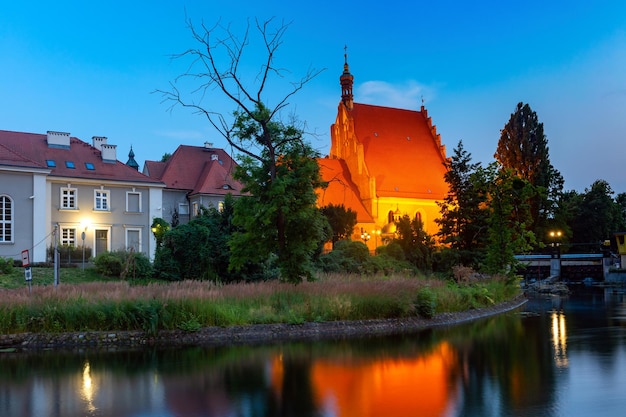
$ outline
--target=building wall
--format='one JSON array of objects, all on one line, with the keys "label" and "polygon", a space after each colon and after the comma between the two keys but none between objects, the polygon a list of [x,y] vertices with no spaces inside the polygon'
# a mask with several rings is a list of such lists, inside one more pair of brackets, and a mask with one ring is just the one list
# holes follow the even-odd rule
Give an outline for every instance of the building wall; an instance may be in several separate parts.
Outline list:
[{"label": "building wall", "polygon": [[[74,229],[74,242],[77,247],[83,245],[82,233],[85,233],[84,245],[92,249],[92,255],[96,255],[100,252],[104,251],[127,250],[131,247],[152,258],[154,250],[153,237],[150,230],[152,210],[156,205],[161,203],[159,196],[162,190],[139,185],[95,182],[65,182],[55,181],[50,183],[48,188],[51,211],[49,227],[51,232],[57,227],[58,238],[62,244],[69,237],[63,234],[64,229]],[[62,202],[61,191],[64,188],[76,189],[76,209],[70,209],[62,208]],[[108,192],[108,210],[96,210],[95,190],[99,192]],[[54,245],[52,236],[49,240],[49,245]]]},{"label": "building wall", "polygon": [[30,198],[33,194],[33,178],[34,174],[30,172],[0,171],[0,195],[6,195],[11,199],[12,203],[13,226],[12,241],[8,242],[0,242],[0,257],[6,258],[21,259],[21,251],[27,249],[31,252],[35,242],[33,241],[34,231],[33,221],[35,210],[35,199]]}]

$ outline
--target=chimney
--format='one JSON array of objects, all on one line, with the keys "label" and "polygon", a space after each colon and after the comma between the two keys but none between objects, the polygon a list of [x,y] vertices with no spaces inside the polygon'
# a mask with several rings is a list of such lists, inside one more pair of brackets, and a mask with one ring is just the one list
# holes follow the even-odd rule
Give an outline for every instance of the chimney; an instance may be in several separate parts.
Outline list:
[{"label": "chimney", "polygon": [[205,149],[212,149],[213,147],[213,143],[211,142],[204,142],[204,145]]},{"label": "chimney", "polygon": [[101,151],[102,151],[102,145],[107,143],[107,137],[99,136],[93,136],[92,139],[92,146],[97,149]]},{"label": "chimney", "polygon": [[63,132],[47,131],[47,141],[48,147],[70,149],[70,134]]},{"label": "chimney", "polygon": [[101,154],[103,162],[114,163],[118,162],[117,161],[116,156],[116,146],[118,145],[112,145],[104,143],[103,143],[99,146],[101,146]]}]

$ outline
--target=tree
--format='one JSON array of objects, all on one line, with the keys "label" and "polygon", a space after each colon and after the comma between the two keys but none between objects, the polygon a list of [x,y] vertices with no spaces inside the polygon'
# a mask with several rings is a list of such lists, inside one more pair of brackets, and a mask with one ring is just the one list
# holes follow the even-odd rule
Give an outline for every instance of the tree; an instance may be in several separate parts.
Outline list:
[{"label": "tree", "polygon": [[534,233],[528,230],[527,223],[531,220],[530,211],[528,203],[535,192],[534,188],[529,181],[519,177],[511,169],[504,169],[496,163],[492,163],[485,169],[480,169],[482,180],[489,191],[488,202],[490,213],[489,220],[488,243],[485,261],[485,268],[488,273],[504,273],[514,271],[517,263],[514,254],[527,252],[536,242]]},{"label": "tree", "polygon": [[593,251],[598,250],[598,244],[604,241],[612,238],[614,232],[619,231],[623,225],[622,215],[620,205],[611,197],[614,193],[609,184],[603,180],[597,180],[592,184],[591,188],[585,190],[580,199],[577,212],[572,222],[573,242],[578,244],[580,250]]},{"label": "tree", "polygon": [[[165,99],[203,115],[239,154],[242,162],[238,176],[251,196],[241,199],[235,214],[236,222],[244,228],[231,243],[234,257],[231,261],[232,268],[240,268],[244,261],[241,256],[248,253],[255,259],[275,253],[285,280],[297,282],[310,275],[308,260],[312,240],[317,240],[320,216],[315,206],[314,187],[320,185],[318,168],[313,167],[315,154],[303,139],[303,130],[298,128],[294,117],[289,124],[280,123],[281,112],[289,105],[288,100],[322,71],[311,69],[299,80],[289,83],[282,93],[268,92],[267,88],[271,80],[277,80],[274,90],[279,91],[285,71],[275,63],[276,55],[288,27],[285,23],[277,25],[270,19],[263,22],[255,21],[255,27],[260,39],[260,48],[265,54],[258,73],[251,76],[246,71],[250,66],[246,60],[248,47],[254,40],[250,35],[250,23],[240,38],[228,27],[217,24],[212,27],[201,26],[199,30],[189,21],[188,26],[198,46],[175,57],[191,59],[189,70],[172,82],[169,91],[161,91]],[[216,90],[236,108],[231,117],[216,110],[217,102],[211,106],[202,102],[213,97]],[[188,93],[184,93],[185,81],[192,81]],[[260,251],[252,254],[247,246],[251,244]]]},{"label": "tree", "polygon": [[410,219],[408,215],[403,215],[396,224],[397,228],[397,237],[394,241],[398,243],[404,252],[406,260],[417,268],[423,270],[430,270],[432,266],[432,254],[434,243],[431,237],[423,230],[423,222],[417,217]]},{"label": "tree", "polygon": [[485,204],[487,195],[482,182],[476,180],[476,173],[481,163],[471,163],[471,154],[464,149],[462,141],[459,141],[452,157],[446,161],[446,171],[444,178],[449,187],[448,195],[439,204],[441,217],[435,220],[440,226],[438,234],[441,242],[448,247],[443,252],[452,252],[453,263],[477,267],[481,262],[483,257],[487,239],[487,219],[489,214]]},{"label": "tree", "polygon": [[346,209],[343,204],[337,205],[330,204],[321,208],[321,212],[326,218],[332,230],[332,240],[333,246],[338,240],[347,239],[349,240],[357,223],[357,214],[350,208]]},{"label": "tree", "polygon": [[547,222],[549,218],[553,217],[558,197],[563,188],[563,179],[560,173],[550,164],[548,143],[543,128],[543,124],[539,122],[536,112],[532,111],[529,105],[520,102],[502,130],[496,152],[494,156],[504,169],[510,169],[517,175],[529,182],[537,191],[530,202],[532,221],[527,224],[530,230],[541,237],[545,232]]},{"label": "tree", "polygon": [[233,224],[234,200],[230,194],[225,196],[223,207],[221,211],[213,207],[208,208],[202,207],[199,215],[193,218],[190,222],[168,230],[163,234],[162,243],[157,249],[155,257],[155,275],[160,278],[171,280],[194,279],[209,279],[216,282],[226,282],[238,280],[237,276],[230,274],[228,269],[230,256],[228,242],[235,229]]}]

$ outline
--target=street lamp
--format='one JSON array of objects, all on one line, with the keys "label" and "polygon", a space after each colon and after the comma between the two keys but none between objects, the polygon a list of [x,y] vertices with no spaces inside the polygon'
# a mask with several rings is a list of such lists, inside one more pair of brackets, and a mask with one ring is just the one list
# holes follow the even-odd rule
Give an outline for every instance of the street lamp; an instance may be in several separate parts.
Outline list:
[{"label": "street lamp", "polygon": [[553,276],[555,275],[561,278],[561,270],[560,241],[563,233],[559,230],[554,230],[549,232],[550,239],[552,240],[551,244],[552,248],[551,261],[551,271],[550,275]]},{"label": "street lamp", "polygon": [[372,233],[375,237],[375,248],[379,247],[378,246],[378,238],[381,234],[381,230],[379,229],[375,229],[371,231],[373,232]]},{"label": "street lamp", "polygon": [[367,245],[367,240],[368,242],[371,237],[370,234],[366,232],[362,232],[361,234],[361,238]]}]

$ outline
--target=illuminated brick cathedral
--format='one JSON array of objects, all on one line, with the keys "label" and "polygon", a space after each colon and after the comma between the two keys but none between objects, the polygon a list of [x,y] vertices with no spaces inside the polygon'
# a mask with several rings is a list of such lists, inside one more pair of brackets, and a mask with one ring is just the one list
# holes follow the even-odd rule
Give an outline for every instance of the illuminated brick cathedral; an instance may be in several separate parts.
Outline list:
[{"label": "illuminated brick cathedral", "polygon": [[320,206],[343,204],[357,213],[358,224],[351,239],[365,241],[371,250],[392,238],[395,232],[395,222],[404,215],[421,218],[426,232],[433,236],[439,229],[434,220],[439,217],[439,208],[436,202],[441,200],[447,195],[448,187],[444,180],[446,155],[445,148],[424,106],[418,111],[355,103],[353,99],[353,76],[350,72],[346,57],[343,73],[340,77],[342,94],[335,123],[331,127],[331,146],[329,156],[319,160],[323,179],[329,183],[328,188],[320,192],[318,202]]}]

